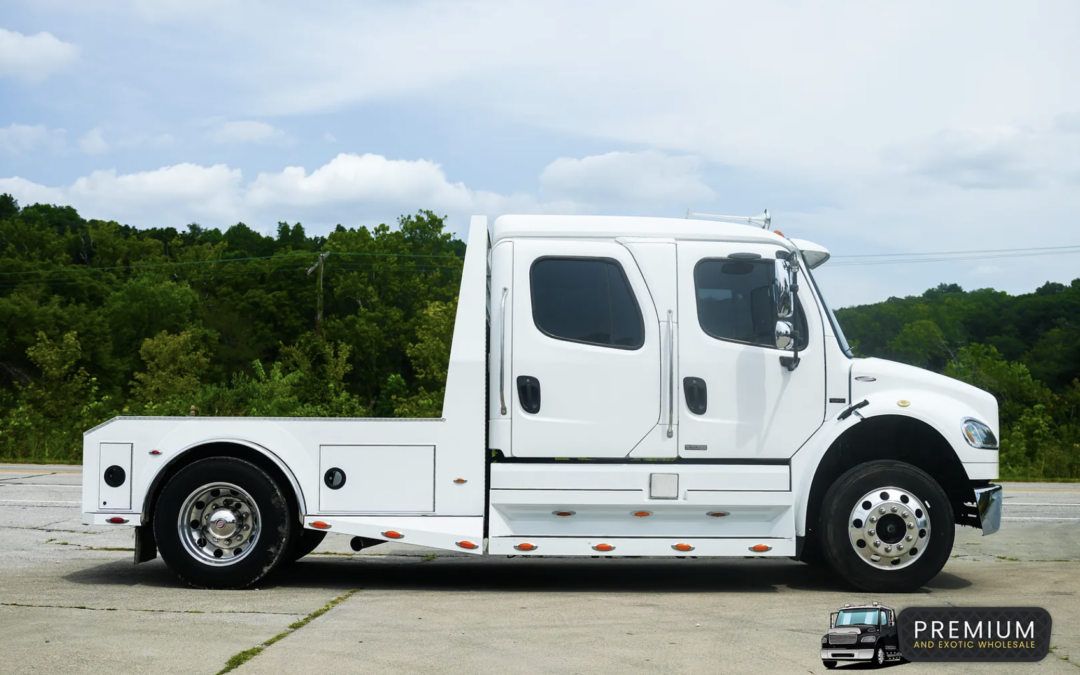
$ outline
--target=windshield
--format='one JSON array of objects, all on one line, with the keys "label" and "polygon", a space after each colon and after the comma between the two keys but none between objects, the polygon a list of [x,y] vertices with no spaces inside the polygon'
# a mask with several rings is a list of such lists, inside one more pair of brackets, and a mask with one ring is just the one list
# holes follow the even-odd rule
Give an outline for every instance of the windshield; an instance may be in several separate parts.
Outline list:
[{"label": "windshield", "polygon": [[880,610],[846,610],[839,613],[836,621],[835,626],[849,626],[857,624],[865,624],[878,625],[880,623]]},{"label": "windshield", "polygon": [[805,274],[810,281],[819,300],[824,308],[839,344],[844,354],[850,358],[855,358],[843,332],[833,312],[827,305],[824,298],[808,265],[805,265]]}]

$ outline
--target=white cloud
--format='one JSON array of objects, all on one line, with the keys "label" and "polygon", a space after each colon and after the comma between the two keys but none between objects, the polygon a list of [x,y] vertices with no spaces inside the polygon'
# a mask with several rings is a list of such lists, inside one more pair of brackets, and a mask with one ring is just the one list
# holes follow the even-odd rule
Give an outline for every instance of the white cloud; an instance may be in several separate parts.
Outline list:
[{"label": "white cloud", "polygon": [[0,153],[12,155],[35,150],[43,146],[56,151],[63,150],[65,133],[63,129],[50,129],[43,125],[25,125],[13,123],[6,127],[0,128]]},{"label": "white cloud", "polygon": [[99,128],[93,128],[84,135],[79,141],[79,147],[81,151],[87,154],[100,154],[106,152],[109,148]]},{"label": "white cloud", "polygon": [[701,159],[693,156],[670,156],[655,150],[638,152],[614,152],[580,158],[560,158],[548,165],[540,176],[541,187],[545,196],[589,204],[622,204],[628,202],[642,204],[660,204],[711,201],[716,195],[701,179]]},{"label": "white cloud", "polygon": [[95,171],[67,186],[55,187],[38,184],[19,177],[0,179],[0,192],[9,192],[23,204],[42,202],[72,205],[87,217],[121,220],[137,226],[178,225],[196,221],[208,226],[226,227],[240,220],[254,225],[294,219],[316,228],[337,223],[392,222],[395,216],[423,208],[452,216],[459,227],[474,213],[496,216],[511,211],[533,211],[544,208],[528,195],[506,195],[469,189],[461,182],[450,182],[438,165],[426,160],[391,160],[378,155],[341,154],[309,174],[303,167],[287,167],[279,172],[262,172],[253,180],[245,183],[241,171],[224,165],[203,166],[185,163],[144,172],[119,174],[114,170]]},{"label": "white cloud", "polygon": [[264,143],[273,141],[280,142],[285,140],[284,132],[265,122],[248,120],[214,121],[207,135],[212,142],[223,144]]},{"label": "white cloud", "polygon": [[73,44],[65,42],[46,32],[28,35],[0,28],[0,77],[15,77],[32,82],[39,81],[74,61],[78,55],[78,48]]}]

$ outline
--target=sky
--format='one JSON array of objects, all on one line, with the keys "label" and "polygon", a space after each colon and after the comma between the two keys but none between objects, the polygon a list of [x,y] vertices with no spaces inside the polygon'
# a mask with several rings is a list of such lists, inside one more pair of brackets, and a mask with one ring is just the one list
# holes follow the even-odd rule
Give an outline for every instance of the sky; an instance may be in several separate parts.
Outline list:
[{"label": "sky", "polygon": [[[1027,255],[1022,249],[1080,245],[1080,4],[1070,0],[889,3],[765,0],[749,3],[702,1],[335,0],[5,0],[0,8],[0,188],[23,203],[71,204],[84,216],[144,227],[227,227],[240,221],[269,234],[279,221],[302,222],[309,232],[377,224],[425,208],[448,216],[450,229],[463,233],[472,214],[563,213],[676,216],[694,212],[756,215],[769,208],[775,229],[825,245],[836,257],[815,273],[828,300],[837,307],[914,294],[943,282],[1020,293],[1080,277],[1080,253]],[[885,264],[887,254],[973,251],[948,262]]]}]

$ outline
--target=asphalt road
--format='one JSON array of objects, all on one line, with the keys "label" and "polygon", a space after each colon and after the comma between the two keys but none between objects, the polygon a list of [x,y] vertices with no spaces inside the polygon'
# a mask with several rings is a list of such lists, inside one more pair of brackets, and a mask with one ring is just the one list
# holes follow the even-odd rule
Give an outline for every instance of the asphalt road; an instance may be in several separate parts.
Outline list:
[{"label": "asphalt road", "polygon": [[327,673],[824,673],[817,651],[831,612],[846,602],[879,601],[896,608],[920,605],[1036,605],[1048,608],[1054,619],[1053,652],[1041,664],[897,665],[889,669],[899,673],[1080,672],[1080,513],[1080,484],[1006,484],[1006,521],[998,534],[985,538],[977,531],[961,528],[953,556],[944,572],[918,594],[870,597],[852,590],[831,575],[788,560],[666,560],[469,558],[391,543],[353,555],[346,537],[330,535],[320,550],[251,591],[196,591],[179,584],[160,560],[133,567],[130,529],[82,526],[79,511],[79,467],[0,466],[0,673],[184,673],[212,675],[222,670],[231,658],[285,634],[234,670],[237,674]]}]

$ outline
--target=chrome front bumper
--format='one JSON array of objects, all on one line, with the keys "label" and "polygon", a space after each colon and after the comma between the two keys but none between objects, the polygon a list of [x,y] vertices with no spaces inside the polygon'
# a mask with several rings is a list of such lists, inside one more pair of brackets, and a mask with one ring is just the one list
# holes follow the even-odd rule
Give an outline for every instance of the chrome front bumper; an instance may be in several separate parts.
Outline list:
[{"label": "chrome front bumper", "polygon": [[981,524],[984,536],[995,533],[999,530],[1001,521],[1003,500],[1003,488],[999,485],[990,485],[984,488],[978,488],[974,490],[979,519]]},{"label": "chrome front bumper", "polygon": [[872,660],[874,653],[874,649],[844,649],[839,647],[821,648],[821,659],[824,661],[868,661]]}]

